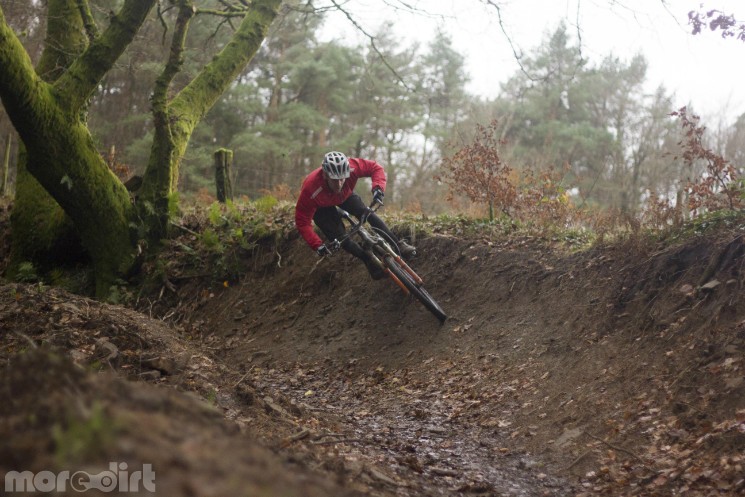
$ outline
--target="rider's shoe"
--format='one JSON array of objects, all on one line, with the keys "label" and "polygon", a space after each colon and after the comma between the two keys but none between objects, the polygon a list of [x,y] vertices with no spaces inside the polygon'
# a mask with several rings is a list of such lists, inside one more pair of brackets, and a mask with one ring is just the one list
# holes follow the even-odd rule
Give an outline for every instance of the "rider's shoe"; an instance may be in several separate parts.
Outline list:
[{"label": "rider's shoe", "polygon": [[416,255],[416,248],[402,240],[398,244],[399,251],[402,257],[409,258]]},{"label": "rider's shoe", "polygon": [[385,275],[384,270],[372,260],[365,260],[365,264],[370,275],[374,280],[378,280],[382,279]]}]

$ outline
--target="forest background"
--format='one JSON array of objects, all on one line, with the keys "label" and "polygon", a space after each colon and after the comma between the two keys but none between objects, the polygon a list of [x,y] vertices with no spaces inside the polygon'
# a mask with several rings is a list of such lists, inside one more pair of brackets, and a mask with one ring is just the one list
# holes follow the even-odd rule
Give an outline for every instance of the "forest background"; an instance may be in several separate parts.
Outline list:
[{"label": "forest background", "polygon": [[[448,35],[439,32],[428,45],[405,44],[386,32],[374,32],[375,46],[326,40],[324,12],[308,13],[301,2],[289,2],[254,60],[207,115],[193,134],[179,175],[179,195],[209,200],[215,196],[213,152],[222,147],[233,151],[233,194],[251,199],[270,194],[279,199],[292,200],[307,172],[318,166],[323,153],[331,148],[380,161],[388,172],[387,204],[428,214],[458,210],[483,215],[486,204],[471,204],[441,181],[458,150],[475,139],[479,126],[489,126],[502,163],[509,164],[513,183],[529,180],[551,181],[566,201],[586,209],[613,210],[635,215],[660,197],[673,207],[682,201],[688,184],[704,174],[706,163],[684,160],[681,145],[686,130],[679,118],[670,114],[679,107],[664,86],[648,92],[648,63],[642,54],[626,60],[610,54],[598,61],[583,57],[579,39],[562,22],[521,60],[523,68],[503,84],[499,97],[488,99],[469,94],[463,54],[457,53]],[[130,47],[103,80],[88,109],[88,124],[102,154],[122,180],[141,173],[149,158],[152,131],[149,93],[164,61],[164,29],[156,16],[150,16]],[[181,78],[187,82],[233,32],[223,16],[206,17],[193,25],[187,54]],[[45,29],[44,2],[2,0],[2,7],[32,57],[41,54]],[[743,114],[732,123],[718,122],[707,128],[704,145],[736,166],[742,165],[745,152],[745,118]],[[1,112],[0,129],[11,165],[15,163],[17,141],[7,115]],[[94,15],[104,19],[112,7],[112,1],[92,1]],[[12,190],[13,170],[5,188]],[[693,101],[687,113],[697,112]]]}]

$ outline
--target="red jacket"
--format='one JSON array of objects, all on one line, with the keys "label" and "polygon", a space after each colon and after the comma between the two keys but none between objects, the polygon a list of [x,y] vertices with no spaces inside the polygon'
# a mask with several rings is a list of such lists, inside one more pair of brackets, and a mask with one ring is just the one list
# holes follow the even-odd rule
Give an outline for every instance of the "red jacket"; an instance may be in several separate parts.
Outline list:
[{"label": "red jacket", "polygon": [[317,209],[321,207],[328,207],[340,205],[352,195],[358,179],[362,177],[370,177],[372,181],[372,188],[379,187],[384,190],[386,185],[386,177],[383,167],[375,161],[358,158],[349,158],[350,170],[350,177],[346,179],[341,192],[336,194],[330,190],[324,178],[320,167],[309,174],[303,182],[295,211],[295,220],[296,228],[311,248],[315,251],[323,242],[312,228],[312,219]]}]

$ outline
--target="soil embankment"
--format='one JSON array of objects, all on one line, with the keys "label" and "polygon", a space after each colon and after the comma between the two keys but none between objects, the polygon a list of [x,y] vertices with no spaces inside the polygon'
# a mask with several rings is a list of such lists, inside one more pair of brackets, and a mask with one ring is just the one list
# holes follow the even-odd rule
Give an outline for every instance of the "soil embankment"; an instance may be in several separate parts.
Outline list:
[{"label": "soil embankment", "polygon": [[[450,316],[443,326],[418,303],[405,300],[389,281],[371,281],[362,267],[343,254],[321,262],[296,239],[246,257],[244,277],[237,283],[208,288],[201,279],[186,279],[150,301],[140,300],[141,313],[31,286],[7,285],[0,293],[5,399],[3,438],[10,441],[0,458],[3,470],[57,468],[72,461],[93,469],[115,460],[154,464],[161,495],[268,495],[668,495],[686,490],[691,495],[734,495],[744,490],[742,448],[745,441],[745,308],[743,304],[743,239],[738,228],[730,228],[662,248],[628,244],[572,253],[531,238],[501,242],[436,235],[416,240],[421,255],[412,264]],[[39,352],[25,356],[20,351],[47,345],[63,351],[68,363]],[[83,449],[64,448],[80,427],[92,441]],[[112,421],[115,434],[95,427],[96,415]]]}]

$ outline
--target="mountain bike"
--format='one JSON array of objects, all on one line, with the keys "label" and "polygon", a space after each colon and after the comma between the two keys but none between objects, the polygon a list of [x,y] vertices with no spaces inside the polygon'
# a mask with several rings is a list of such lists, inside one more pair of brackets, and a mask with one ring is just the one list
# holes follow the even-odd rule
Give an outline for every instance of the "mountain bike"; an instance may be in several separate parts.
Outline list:
[{"label": "mountain bike", "polygon": [[423,287],[423,280],[403,259],[400,254],[396,243],[383,232],[371,226],[369,231],[365,226],[367,222],[369,215],[377,211],[382,204],[374,200],[356,223],[349,213],[338,207],[337,208],[342,218],[349,222],[350,226],[345,236],[327,243],[327,247],[333,252],[337,251],[345,240],[353,237],[367,253],[373,262],[380,267],[383,271],[407,296],[412,295],[420,302],[442,323],[447,319],[447,315],[440,306]]}]

